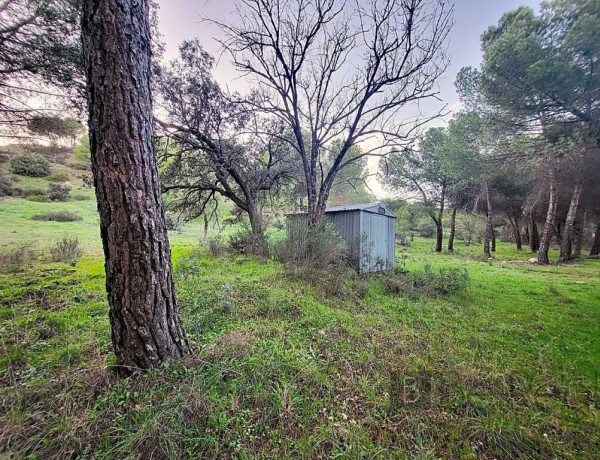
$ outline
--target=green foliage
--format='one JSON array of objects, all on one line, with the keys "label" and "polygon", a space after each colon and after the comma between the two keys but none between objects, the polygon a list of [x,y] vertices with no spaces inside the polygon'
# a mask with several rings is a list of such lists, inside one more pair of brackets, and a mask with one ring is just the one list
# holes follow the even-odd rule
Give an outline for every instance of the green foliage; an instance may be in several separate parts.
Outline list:
[{"label": "green foliage", "polygon": [[427,238],[432,238],[436,233],[436,227],[431,221],[423,220],[418,223],[417,231],[420,237]]},{"label": "green foliage", "polygon": [[89,142],[89,137],[86,133],[86,135],[82,136],[77,145],[73,151],[73,158],[82,164],[87,164],[83,162],[91,160],[91,154]]},{"label": "green foliage", "polygon": [[600,99],[600,74],[592,63],[600,60],[600,40],[596,25],[600,19],[600,6],[596,0],[555,0],[544,3],[541,14],[537,15],[531,7],[522,7],[504,14],[498,24],[489,28],[482,36],[484,59],[481,70],[465,69],[459,74],[458,88],[462,98],[482,107],[490,107],[505,116],[507,122],[521,131],[538,130],[541,123],[540,114],[544,116],[543,123],[547,129],[552,124],[583,123],[592,129],[586,132],[593,137],[598,135],[598,103]]},{"label": "green foliage", "polygon": [[224,242],[222,236],[215,236],[208,239],[207,244],[208,249],[209,253],[212,257],[218,257],[226,254],[229,248]]},{"label": "green foliage", "polygon": [[50,183],[48,188],[47,197],[52,201],[65,201],[69,200],[71,188],[67,186],[63,185],[59,183]]},{"label": "green foliage", "polygon": [[467,289],[469,276],[466,268],[458,267],[442,267],[435,271],[427,263],[422,271],[418,270],[407,272],[403,270],[397,270],[390,275],[386,275],[383,279],[383,284],[385,292],[398,295],[405,295],[411,298],[418,298],[422,296],[434,297],[444,295],[455,295]]},{"label": "green foliage", "polygon": [[82,221],[82,217],[78,215],[68,211],[60,211],[56,212],[52,212],[43,214],[32,215],[31,220],[42,221],[68,222]]},{"label": "green foliage", "polygon": [[66,263],[70,265],[75,266],[83,254],[83,250],[81,249],[79,239],[76,237],[66,237],[52,245],[49,249],[50,254],[53,261]]},{"label": "green foliage", "polygon": [[44,156],[37,154],[24,154],[12,158],[10,162],[11,171],[15,174],[32,177],[44,177],[50,175],[50,165]]},{"label": "green foliage", "polygon": [[33,202],[39,203],[43,203],[47,202],[48,198],[46,194],[44,193],[34,193],[32,194],[27,194],[25,197],[26,200]]},{"label": "green foliage", "polygon": [[50,174],[46,179],[51,182],[67,182],[71,179],[67,173],[53,173],[55,174]]},{"label": "green foliage", "polygon": [[229,248],[232,252],[240,254],[255,255],[262,257],[269,257],[269,247],[264,234],[256,234],[246,227],[242,227],[230,236],[228,242]]}]

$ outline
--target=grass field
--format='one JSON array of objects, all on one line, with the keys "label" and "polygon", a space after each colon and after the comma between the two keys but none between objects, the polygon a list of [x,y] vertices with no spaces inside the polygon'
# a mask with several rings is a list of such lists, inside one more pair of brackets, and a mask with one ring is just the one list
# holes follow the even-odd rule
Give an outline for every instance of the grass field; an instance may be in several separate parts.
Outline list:
[{"label": "grass field", "polygon": [[[529,253],[514,251],[509,243],[499,243],[494,262],[481,258],[481,246],[458,244],[455,254],[434,254],[432,240],[417,239],[408,247],[398,247],[398,263],[411,273],[450,267],[466,267],[469,277],[467,288],[453,294],[392,295],[385,286],[406,275],[402,272],[344,278],[335,273],[312,286],[300,281],[279,263],[234,255],[212,258],[198,244],[199,227],[191,225],[171,235],[179,306],[194,355],[178,364],[117,381],[109,367],[113,364],[103,270],[94,200],[41,204],[17,197],[0,201],[0,249],[26,244],[41,253],[15,273],[0,272],[0,456],[38,458],[339,458],[346,459],[369,458],[598,458],[600,454],[600,403],[598,376],[600,369],[600,261],[588,259],[571,265],[542,267],[528,264]],[[43,254],[46,245],[67,233],[79,236],[86,254],[75,266],[49,262]],[[32,222],[30,216],[53,208],[77,213],[84,219],[74,223]]]}]

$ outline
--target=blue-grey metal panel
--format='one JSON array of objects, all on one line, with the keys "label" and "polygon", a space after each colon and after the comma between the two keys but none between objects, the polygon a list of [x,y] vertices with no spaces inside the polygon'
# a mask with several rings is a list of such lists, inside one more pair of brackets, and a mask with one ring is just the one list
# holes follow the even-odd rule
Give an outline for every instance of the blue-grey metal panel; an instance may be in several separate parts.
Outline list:
[{"label": "blue-grey metal panel", "polygon": [[341,236],[345,241],[349,250],[349,254],[352,259],[357,259],[359,252],[359,225],[360,211],[349,211],[347,212],[340,212],[326,213],[325,216],[326,220],[332,223]]}]

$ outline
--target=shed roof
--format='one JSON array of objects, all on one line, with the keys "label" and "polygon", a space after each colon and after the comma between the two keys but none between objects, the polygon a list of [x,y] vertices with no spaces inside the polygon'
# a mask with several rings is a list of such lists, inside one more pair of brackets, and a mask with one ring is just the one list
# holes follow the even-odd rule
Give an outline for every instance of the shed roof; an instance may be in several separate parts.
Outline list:
[{"label": "shed roof", "polygon": [[[326,208],[325,213],[347,212],[356,211],[360,211],[383,215],[393,218],[398,218],[389,208],[385,203],[381,202],[375,202],[377,203],[354,204],[350,205],[330,207]],[[306,214],[306,211],[295,212],[287,215],[291,215]],[[380,212],[380,208],[382,208],[384,212]]]}]

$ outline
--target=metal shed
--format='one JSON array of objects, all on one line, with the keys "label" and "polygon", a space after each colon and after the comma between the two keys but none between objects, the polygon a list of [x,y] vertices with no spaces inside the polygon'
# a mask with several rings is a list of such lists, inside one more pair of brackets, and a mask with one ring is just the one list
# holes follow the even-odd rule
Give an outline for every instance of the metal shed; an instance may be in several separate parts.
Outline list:
[{"label": "metal shed", "polygon": [[[394,269],[395,267],[395,215],[383,202],[373,203],[331,207],[325,210],[325,219],[333,224],[348,246],[351,259],[360,273]],[[297,219],[304,219],[307,213],[288,214],[287,224],[289,229]]]}]

